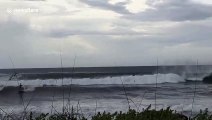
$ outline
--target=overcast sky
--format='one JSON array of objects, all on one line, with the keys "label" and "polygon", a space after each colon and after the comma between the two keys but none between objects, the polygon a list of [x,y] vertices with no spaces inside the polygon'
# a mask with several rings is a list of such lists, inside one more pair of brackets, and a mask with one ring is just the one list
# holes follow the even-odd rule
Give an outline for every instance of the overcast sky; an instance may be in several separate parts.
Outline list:
[{"label": "overcast sky", "polygon": [[76,56],[76,66],[115,66],[156,65],[157,57],[160,65],[191,64],[195,64],[197,58],[201,64],[212,64],[212,0],[0,0],[0,68],[11,68],[10,56],[16,67],[60,67],[60,52],[62,56],[63,66],[68,67],[73,66],[74,57]]}]

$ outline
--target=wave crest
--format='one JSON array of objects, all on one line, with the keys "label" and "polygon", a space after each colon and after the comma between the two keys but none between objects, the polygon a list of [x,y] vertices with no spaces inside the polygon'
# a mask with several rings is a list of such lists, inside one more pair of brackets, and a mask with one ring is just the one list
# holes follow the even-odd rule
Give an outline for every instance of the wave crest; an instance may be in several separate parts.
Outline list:
[{"label": "wave crest", "polygon": [[77,79],[65,78],[62,82],[61,78],[60,80],[51,79],[45,80],[38,80],[40,79],[34,80],[14,80],[10,81],[6,80],[1,80],[0,82],[1,86],[5,87],[12,86],[18,86],[20,83],[25,86],[32,86],[36,87],[47,86],[57,86],[74,84],[77,85],[102,85],[106,84],[111,85],[115,85],[122,84],[122,80],[124,84],[155,84],[156,82],[156,76],[157,78],[157,83],[174,83],[185,82],[184,78],[176,74],[171,74],[171,73],[169,74],[157,74],[151,75],[133,76],[124,76],[114,77],[96,78],[89,78]]}]

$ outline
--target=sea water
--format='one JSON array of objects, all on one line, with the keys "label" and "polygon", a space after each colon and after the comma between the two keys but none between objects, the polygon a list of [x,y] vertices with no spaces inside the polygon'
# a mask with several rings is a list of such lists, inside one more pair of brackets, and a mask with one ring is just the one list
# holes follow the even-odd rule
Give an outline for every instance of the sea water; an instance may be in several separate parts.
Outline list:
[{"label": "sea water", "polygon": [[[154,110],[154,108],[159,109],[169,107],[174,110],[188,114],[192,111],[195,112],[199,112],[199,110],[207,108],[212,112],[212,106],[211,102],[212,96],[212,85],[203,83],[201,78],[196,78],[194,77],[187,81],[188,78],[172,73],[167,74],[161,74],[126,76],[105,77],[95,78],[88,78],[74,79],[70,78],[58,79],[52,79],[42,80],[38,79],[34,80],[10,80],[5,76],[0,77],[0,108],[9,113],[18,113],[23,111],[26,106],[27,111],[31,111],[37,113],[51,113],[62,112],[63,106],[68,107],[66,106],[73,107],[75,111],[79,107],[81,112],[87,117],[94,115],[96,111],[104,112],[127,111],[129,108],[134,109],[141,111],[151,105]],[[19,85],[22,84],[24,88],[24,92],[21,96],[19,92]],[[53,111],[52,106],[55,106]]]}]

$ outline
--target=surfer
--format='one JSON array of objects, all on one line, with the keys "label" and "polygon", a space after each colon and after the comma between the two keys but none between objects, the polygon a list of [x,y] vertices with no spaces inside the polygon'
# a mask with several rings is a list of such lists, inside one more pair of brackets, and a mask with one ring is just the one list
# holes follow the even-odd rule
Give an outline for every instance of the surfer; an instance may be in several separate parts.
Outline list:
[{"label": "surfer", "polygon": [[22,94],[24,91],[23,85],[20,83],[19,88],[19,94]]},{"label": "surfer", "polygon": [[20,82],[18,93],[20,97],[21,102],[23,102],[23,100],[24,88],[22,84]]},{"label": "surfer", "polygon": [[19,88],[19,92],[24,92],[24,89],[22,84],[20,82]]}]

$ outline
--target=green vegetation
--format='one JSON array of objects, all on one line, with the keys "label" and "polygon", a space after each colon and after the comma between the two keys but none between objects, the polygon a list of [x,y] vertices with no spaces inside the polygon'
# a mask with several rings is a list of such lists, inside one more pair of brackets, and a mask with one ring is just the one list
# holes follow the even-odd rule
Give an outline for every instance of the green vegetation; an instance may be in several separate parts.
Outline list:
[{"label": "green vegetation", "polygon": [[113,114],[107,113],[105,113],[105,112],[101,114],[99,112],[96,116],[92,117],[92,120],[186,120],[187,118],[187,117],[176,113],[172,113],[174,112],[168,107],[168,108],[164,110],[165,109],[158,110],[160,111],[153,110],[149,110],[150,107],[147,108],[147,109],[142,112],[137,112],[134,110],[130,110],[126,113],[121,113],[123,112],[117,113],[117,112]]},{"label": "green vegetation", "polygon": [[[193,117],[193,118],[185,116],[185,115],[177,113],[177,112],[170,109],[170,107],[168,107],[165,109],[155,110],[149,109],[151,108],[151,104],[149,107],[145,109],[141,112],[138,112],[135,110],[130,109],[127,113],[119,112],[112,113],[108,112],[109,113],[105,112],[101,113],[99,112],[90,119],[93,120],[212,120],[212,115],[210,115],[207,109],[203,111],[201,109],[200,113]],[[25,117],[20,118],[20,120],[88,120],[88,119],[77,113],[72,113],[74,112],[68,113],[69,112],[62,114],[59,113],[51,115],[49,113],[45,114],[43,113],[39,115],[35,116],[34,116],[32,112],[30,114]],[[6,116],[2,119],[5,120],[19,120],[18,118],[14,118],[14,116]]]}]

